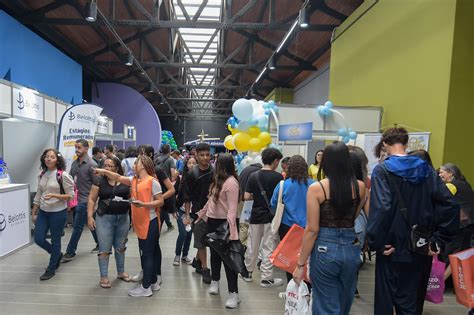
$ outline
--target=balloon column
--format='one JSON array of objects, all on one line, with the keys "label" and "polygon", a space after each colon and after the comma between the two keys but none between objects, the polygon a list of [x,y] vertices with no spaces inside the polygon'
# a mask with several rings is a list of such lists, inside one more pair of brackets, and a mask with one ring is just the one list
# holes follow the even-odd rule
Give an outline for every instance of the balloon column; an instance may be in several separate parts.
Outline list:
[{"label": "balloon column", "polygon": [[268,131],[269,116],[273,113],[278,112],[278,108],[273,101],[268,102],[260,101],[253,99],[249,100],[242,98],[235,101],[232,107],[233,116],[228,119],[227,124],[227,128],[232,133],[225,138],[224,143],[225,147],[230,150],[236,150],[241,153],[249,151],[256,152],[260,151],[271,143],[271,137]]},{"label": "balloon column", "polygon": [[166,130],[162,130],[162,145],[165,144],[166,144],[170,145],[171,149],[176,150],[178,149],[176,142],[173,135],[171,131]]},{"label": "balloon column", "polygon": [[357,138],[357,134],[353,129],[349,128],[347,122],[342,114],[338,111],[334,109],[333,108],[333,103],[330,101],[326,101],[324,105],[317,106],[317,110],[320,116],[324,117],[328,117],[332,115],[333,113],[341,118],[344,124],[344,128],[340,128],[338,131],[338,135],[340,136],[342,141],[347,144],[350,140],[353,140]]}]

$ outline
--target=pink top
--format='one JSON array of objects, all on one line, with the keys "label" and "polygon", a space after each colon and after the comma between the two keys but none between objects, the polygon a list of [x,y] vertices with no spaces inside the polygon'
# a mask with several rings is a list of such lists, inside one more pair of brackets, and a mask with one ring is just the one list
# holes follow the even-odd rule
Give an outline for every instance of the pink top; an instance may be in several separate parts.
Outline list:
[{"label": "pink top", "polygon": [[217,203],[215,203],[211,195],[204,207],[198,214],[200,218],[207,221],[207,217],[217,219],[227,219],[230,231],[230,240],[239,240],[237,225],[236,226],[237,208],[239,200],[239,182],[231,175],[224,183],[219,195]]}]

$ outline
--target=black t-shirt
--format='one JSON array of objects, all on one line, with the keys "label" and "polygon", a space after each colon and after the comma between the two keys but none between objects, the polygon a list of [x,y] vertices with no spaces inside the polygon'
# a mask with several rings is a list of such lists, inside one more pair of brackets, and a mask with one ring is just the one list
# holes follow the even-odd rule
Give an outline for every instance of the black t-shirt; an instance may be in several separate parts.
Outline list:
[{"label": "black t-shirt", "polygon": [[[158,180],[160,184],[162,191],[163,195],[168,190],[164,183],[165,180],[169,178],[162,168],[156,165],[155,169],[155,173]],[[174,212],[174,208],[175,198],[174,196],[171,197],[164,200],[164,204],[161,209],[161,210],[165,211],[169,213],[173,213]]]},{"label": "black t-shirt", "polygon": [[184,202],[192,202],[192,207],[191,211],[193,214],[201,210],[207,202],[208,199],[209,189],[213,179],[214,170],[211,165],[207,170],[201,170],[197,164],[190,172],[186,175],[184,184],[183,197]]},{"label": "black t-shirt", "polygon": [[243,169],[239,176],[239,183],[241,199],[243,200],[244,194],[246,190],[247,185],[249,178],[253,173],[258,171],[261,170],[262,166],[261,164],[257,163],[256,164],[252,164]]},{"label": "black t-shirt", "polygon": [[254,173],[250,177],[247,183],[246,192],[253,194],[253,199],[254,201],[251,213],[250,220],[250,224],[264,224],[269,223],[273,220],[273,216],[266,201],[262,194],[257,181],[257,176],[266,194],[269,203],[271,199],[275,188],[284,177],[279,173],[274,171],[266,170],[261,170]]},{"label": "black t-shirt", "polygon": [[123,214],[127,213],[130,209],[130,205],[128,201],[118,201],[112,200],[108,208],[103,202],[104,200],[108,200],[115,197],[120,197],[124,200],[128,200],[130,196],[130,187],[125,185],[121,184],[115,187],[115,191],[113,191],[114,186],[110,185],[106,177],[104,176],[98,181],[99,193],[98,192],[99,200],[99,207],[104,207],[107,209],[105,214],[116,215]]}]

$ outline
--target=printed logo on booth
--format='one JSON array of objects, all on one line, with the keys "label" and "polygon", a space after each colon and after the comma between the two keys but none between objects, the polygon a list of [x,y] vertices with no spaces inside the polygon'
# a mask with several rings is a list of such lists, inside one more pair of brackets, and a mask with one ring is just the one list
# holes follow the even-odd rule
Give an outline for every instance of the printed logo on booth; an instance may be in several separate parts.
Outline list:
[{"label": "printed logo on booth", "polygon": [[71,121],[75,119],[76,118],[75,114],[71,111],[69,114],[68,119]]},{"label": "printed logo on booth", "polygon": [[19,93],[17,101],[17,105],[18,109],[22,110],[23,109],[25,108],[25,103],[23,95],[20,93]]},{"label": "printed logo on booth", "polygon": [[0,214],[0,232],[4,230],[5,230],[7,223],[4,215],[2,214]]}]

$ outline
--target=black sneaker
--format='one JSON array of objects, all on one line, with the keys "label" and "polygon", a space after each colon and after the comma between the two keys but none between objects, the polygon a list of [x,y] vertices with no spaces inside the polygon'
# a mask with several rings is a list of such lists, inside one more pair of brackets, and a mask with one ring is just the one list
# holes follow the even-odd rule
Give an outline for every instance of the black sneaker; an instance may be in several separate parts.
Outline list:
[{"label": "black sneaker", "polygon": [[45,281],[43,280],[48,280],[55,276],[55,272],[50,270],[46,269],[44,273],[40,276],[40,280]]},{"label": "black sneaker", "polygon": [[73,260],[76,255],[77,254],[71,254],[67,253],[62,256],[62,261],[60,262],[65,263]]},{"label": "black sneaker", "polygon": [[192,264],[191,264],[193,268],[195,268],[196,273],[201,274],[202,274],[202,266],[199,260],[196,260],[194,257]]},{"label": "black sneaker", "polygon": [[57,262],[56,266],[56,270],[59,268],[61,261],[63,258],[63,253],[60,253],[60,256]]},{"label": "black sneaker", "polygon": [[212,279],[211,278],[211,274],[210,269],[202,269],[202,279],[203,283],[210,284],[211,284]]},{"label": "black sneaker", "polygon": [[99,245],[97,244],[91,251],[91,253],[98,253],[99,251]]}]

